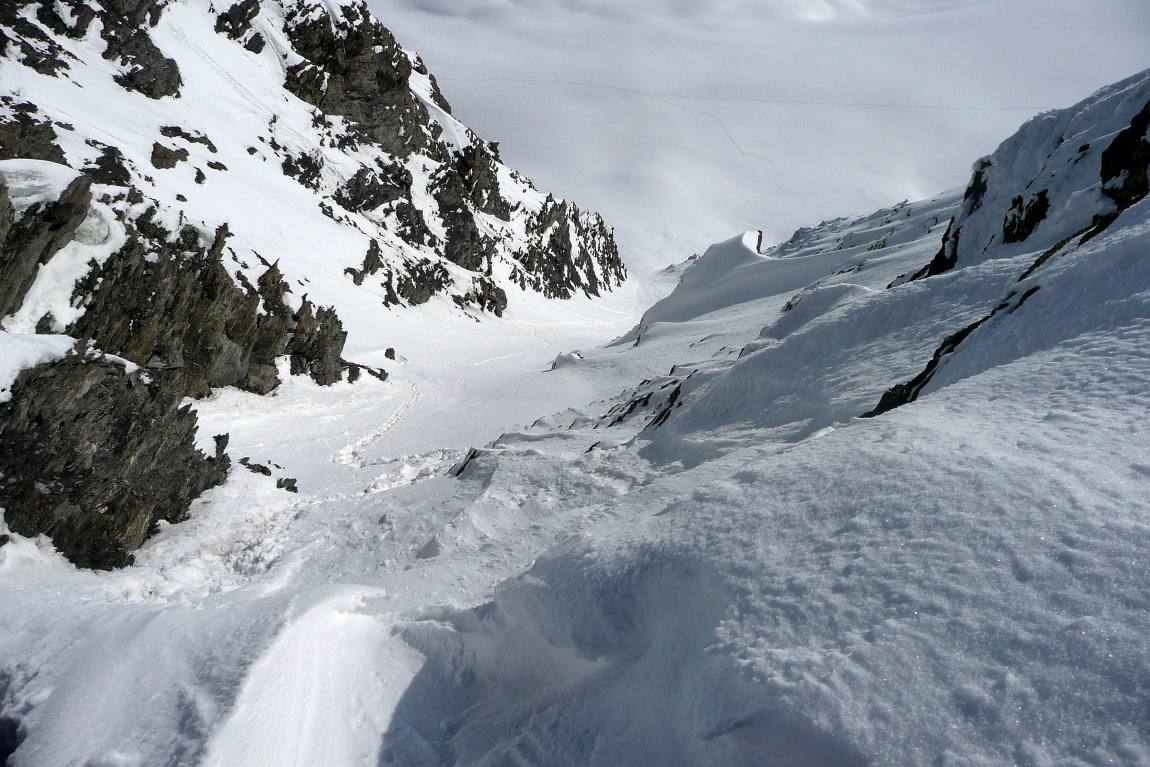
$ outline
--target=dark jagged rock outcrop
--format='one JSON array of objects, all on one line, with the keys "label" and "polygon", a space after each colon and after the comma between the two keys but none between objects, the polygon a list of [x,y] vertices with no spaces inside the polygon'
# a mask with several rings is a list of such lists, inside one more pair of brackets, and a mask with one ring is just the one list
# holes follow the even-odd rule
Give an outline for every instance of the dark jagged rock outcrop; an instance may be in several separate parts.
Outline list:
[{"label": "dark jagged rock outcrop", "polygon": [[1004,221],[1002,241],[1007,244],[1025,241],[1045,218],[1049,210],[1049,198],[1046,190],[1042,190],[1036,195],[1025,201],[1022,195],[1015,196]]},{"label": "dark jagged rock outcrop", "polygon": [[289,155],[285,157],[282,163],[282,167],[284,174],[297,180],[302,186],[314,190],[318,189],[324,162],[320,156],[305,153],[295,156]]},{"label": "dark jagged rock outcrop", "polygon": [[86,216],[90,199],[90,179],[80,174],[63,192],[57,200],[33,204],[18,217],[13,210],[8,193],[0,177],[0,297],[0,318],[19,309],[25,294],[32,284],[40,265],[46,262],[73,238],[74,233]]},{"label": "dark jagged rock outcrop", "polygon": [[450,277],[445,267],[439,263],[426,259],[407,265],[407,273],[398,277],[395,288],[397,295],[411,305],[419,305],[427,302],[434,295],[445,287],[450,282]]},{"label": "dark jagged rock outcrop", "polygon": [[1112,199],[1120,210],[1125,210],[1150,194],[1150,140],[1147,135],[1150,130],[1150,101],[1133,118],[1129,126],[1123,129],[1103,152],[1101,158],[1101,176],[1103,193]]},{"label": "dark jagged rock outcrop", "polygon": [[[626,271],[612,235],[600,218],[584,216],[574,204],[564,201],[556,201],[549,196],[542,210],[528,228],[538,238],[541,245],[530,247],[521,259],[525,269],[512,275],[524,287],[532,287],[550,297],[569,298],[580,290],[597,297],[602,289],[609,289],[610,285],[625,278]],[[573,243],[583,243],[579,252],[574,251]],[[603,281],[596,274],[596,266],[602,270]]]},{"label": "dark jagged rock outcrop", "polygon": [[987,173],[992,165],[990,158],[984,158],[976,164],[971,181],[964,193],[961,213],[952,220],[944,234],[941,248],[927,265],[910,277],[912,281],[941,274],[954,268],[958,258],[958,248],[962,233],[955,225],[960,219],[971,215],[980,208],[987,189]]},{"label": "dark jagged rock outcrop", "polygon": [[472,271],[489,271],[491,259],[495,251],[494,245],[479,229],[471,204],[472,194],[457,168],[446,164],[433,176],[431,189],[438,206],[438,212],[446,233],[446,241],[444,245],[444,255],[449,261]]},{"label": "dark jagged rock outcrop", "polygon": [[[50,120],[37,118],[37,110],[35,106],[26,102],[13,103],[11,107],[13,113],[11,117],[0,116],[0,160],[23,158],[31,158],[60,163],[66,162],[63,154],[56,142],[56,132]],[[2,102],[7,106],[13,100],[5,98]]]},{"label": "dark jagged rock outcrop", "polygon": [[[10,2],[2,2],[0,6],[0,27],[6,27],[14,32],[14,36],[10,36],[0,29],[0,56],[17,58],[26,66],[43,75],[55,77],[68,69],[67,54],[61,45],[21,13],[20,5]],[[53,11],[37,12],[37,17],[49,14]]]},{"label": "dark jagged rock outcrop", "polygon": [[[84,315],[67,328],[69,335],[92,339],[102,348],[155,371],[155,376],[190,397],[204,397],[212,388],[233,385],[262,394],[270,392],[280,383],[274,368],[277,356],[291,355],[293,374],[306,373],[323,385],[340,380],[344,333],[335,311],[325,306],[317,310],[305,299],[300,310],[292,315],[282,298],[286,287],[277,268],[271,267],[260,280],[259,291],[237,285],[224,269],[221,256],[227,236],[226,227],[218,231],[209,247],[201,245],[199,232],[188,228],[177,238],[168,238],[161,229],[158,241],[138,232],[116,254],[77,287],[76,300],[86,307]],[[265,314],[257,311],[262,296]]]},{"label": "dark jagged rock outcrop", "polygon": [[286,31],[297,52],[308,60],[289,68],[286,86],[292,93],[326,113],[347,118],[356,124],[364,137],[394,155],[402,157],[431,146],[428,135],[429,115],[410,89],[411,63],[389,30],[371,16],[365,1],[341,7],[343,18],[313,13],[313,7],[303,5],[287,17]]},{"label": "dark jagged rock outcrop", "polygon": [[293,318],[295,324],[287,350],[290,355],[292,375],[308,374],[320,385],[331,385],[341,380],[344,364],[341,355],[347,335],[334,309],[327,307],[316,308],[305,298],[303,305]]},{"label": "dark jagged rock outcrop", "polygon": [[382,252],[377,241],[373,240],[369,243],[368,250],[363,262],[361,269],[348,269],[344,271],[352,276],[353,280],[356,285],[362,285],[366,276],[373,275],[379,272],[383,268]]},{"label": "dark jagged rock outcrop", "polygon": [[464,148],[456,157],[456,169],[466,190],[471,203],[477,209],[506,221],[510,218],[511,206],[501,194],[500,190],[495,162],[497,158],[485,144],[477,143]]},{"label": "dark jagged rock outcrop", "polygon": [[358,212],[375,209],[381,206],[410,196],[412,183],[410,172],[400,166],[392,165],[378,171],[367,167],[361,167],[334,195],[335,200],[347,210]]},{"label": "dark jagged rock outcrop", "polygon": [[[0,437],[6,448],[0,458],[0,507],[11,530],[25,535],[48,534],[57,549],[79,566],[101,568],[122,566],[162,519],[173,523],[186,517],[191,501],[226,478],[229,462],[221,439],[216,455],[208,458],[194,448],[196,414],[179,405],[184,398],[205,396],[215,387],[233,385],[266,395],[280,384],[275,359],[288,355],[293,374],[307,374],[323,385],[338,382],[349,365],[341,357],[346,335],[335,311],[304,300],[294,313],[285,302],[287,286],[275,265],[268,268],[256,288],[231,279],[221,259],[229,231],[222,226],[207,245],[196,228],[186,227],[174,235],[153,220],[154,208],[127,225],[128,241],[77,284],[72,303],[84,311],[66,330],[80,340],[80,351],[19,373],[10,402],[0,406]],[[17,219],[5,186],[0,186],[0,272],[13,278],[3,282],[4,315],[19,307],[39,265],[70,240],[89,211],[91,181],[80,173],[55,199],[32,204]],[[128,362],[114,362],[91,348],[116,354]],[[141,366],[128,373],[125,364]],[[48,331],[51,321],[37,325]]]},{"label": "dark jagged rock outcrop", "polygon": [[157,24],[166,4],[155,0],[104,0],[105,9],[99,13],[101,35],[107,45],[104,54],[105,59],[119,63],[126,71],[116,77],[117,84],[154,99],[177,96],[182,83],[181,73],[175,61],[165,56],[146,31]]},{"label": "dark jagged rock outcrop", "polygon": [[487,311],[497,316],[502,316],[508,304],[508,299],[505,291],[501,288],[491,279],[487,277],[478,277],[473,280],[472,289],[462,296],[457,296],[453,298],[462,309],[471,304],[483,311]]},{"label": "dark jagged rock outcrop", "polygon": [[178,138],[185,142],[204,145],[213,154],[217,153],[218,149],[208,136],[197,132],[190,132],[178,126],[161,126],[160,131],[161,135],[168,138]]},{"label": "dark jagged rock outcrop", "polygon": [[99,147],[100,153],[98,157],[82,169],[95,183],[117,186],[127,186],[131,184],[132,176],[121,150],[116,147],[100,144],[93,144]]},{"label": "dark jagged rock outcrop", "polygon": [[229,462],[219,442],[215,456],[208,457],[195,447],[196,415],[187,407],[180,407],[180,394],[172,388],[147,384],[142,372],[127,373],[120,364],[82,353],[72,353],[63,359],[21,372],[9,402],[0,405],[0,437],[6,448],[0,452],[0,506],[9,529],[24,535],[48,534],[59,551],[79,566],[104,569],[130,564],[133,553],[162,521],[177,522],[185,519],[191,501],[226,478]]},{"label": "dark jagged rock outcrop", "polygon": [[217,17],[215,27],[216,31],[224,34],[234,40],[239,40],[250,30],[253,21],[260,11],[260,5],[258,0],[240,0]]},{"label": "dark jagged rock outcrop", "polygon": [[[218,50],[197,31],[197,54],[208,59],[238,43],[251,52],[263,50],[266,33],[276,33],[284,66],[283,89],[310,106],[305,117],[294,97],[280,111],[252,102],[265,128],[239,138],[251,158],[278,164],[282,172],[316,195],[312,211],[385,244],[384,261],[395,274],[422,258],[441,259],[485,277],[513,274],[516,285],[557,298],[600,293],[626,278],[610,231],[597,216],[581,213],[575,206],[550,200],[561,210],[541,210],[543,197],[528,181],[502,164],[497,143],[483,140],[451,117],[451,108],[423,61],[403,48],[369,10],[366,0],[228,0],[206,6],[203,20],[183,16],[181,24],[204,24],[222,40]],[[159,101],[178,98],[184,75],[177,64],[188,41],[155,32],[172,5],[164,0],[14,0],[1,8],[4,54],[46,77],[67,78],[82,70],[98,75],[83,87],[100,89],[111,110],[125,89]],[[193,181],[206,193],[223,191],[209,170],[224,170],[222,162],[205,159],[199,147],[219,150],[204,130],[224,142],[220,126],[231,118],[206,104],[201,116],[167,114],[163,105],[135,105],[162,127],[144,150],[128,137],[109,145],[107,135],[92,132],[98,117],[85,116],[75,128],[76,110],[49,97],[18,115],[15,102],[24,96],[0,91],[8,110],[0,110],[0,140],[4,156],[67,161],[55,142],[59,130],[75,131],[91,153],[69,140],[70,161],[101,183],[143,189],[158,182],[151,169],[168,170],[190,162]],[[498,306],[487,291],[473,289],[474,277],[449,268],[450,278],[433,285],[446,298],[484,297],[484,305]],[[263,76],[253,60],[251,73],[229,73],[219,66],[196,70],[196,75],[230,93]],[[175,195],[193,222],[204,218],[195,208],[200,188]],[[262,177],[262,171],[249,165],[226,184]],[[566,237],[552,225],[565,216]],[[393,235],[413,249],[396,248]],[[231,50],[228,67],[238,66]]]},{"label": "dark jagged rock outcrop", "polygon": [[[179,401],[229,385],[262,395],[275,391],[287,370],[325,384],[388,373],[342,358],[347,332],[336,308],[309,300],[307,293],[339,306],[360,286],[386,307],[410,307],[441,296],[463,310],[502,314],[508,305],[507,281],[557,298],[609,289],[625,277],[610,230],[598,217],[547,197],[501,162],[497,143],[485,141],[456,121],[433,75],[370,14],[366,0],[237,0],[187,5],[164,0],[15,0],[0,4],[0,56],[22,71],[18,91],[0,82],[0,160],[43,160],[84,174],[55,200],[28,207],[29,186],[17,209],[0,189],[0,317],[9,332],[67,335],[140,367],[128,388],[113,386],[112,369],[89,354],[29,371],[12,406],[34,415],[53,405],[42,384],[77,393],[88,381],[100,391],[82,405],[110,414],[124,433],[99,443],[100,463],[90,470],[123,479],[117,493],[89,491],[90,478],[74,479],[75,512],[26,514],[22,532],[48,532],[75,562],[106,566],[122,562],[158,519],[179,519],[196,493],[210,485],[159,463],[211,461],[135,434],[157,426],[181,435],[194,433],[194,415],[175,416]],[[15,427],[27,439],[60,439],[60,454],[83,452],[84,430],[30,417]],[[142,521],[133,494],[140,478],[157,481],[156,519]],[[187,111],[178,99],[191,76],[197,92],[221,93]],[[25,301],[44,262],[71,286],[37,284],[32,304]],[[139,129],[108,133],[100,127],[112,112],[130,121],[139,115]],[[147,448],[158,462],[145,477],[126,464]],[[31,465],[13,465],[13,482],[38,481]],[[92,534],[90,514],[108,514],[106,533]],[[82,548],[86,542],[117,549],[103,559]],[[86,99],[69,99],[66,79],[85,88]],[[260,194],[255,213],[233,203]],[[236,48],[258,53],[273,39],[276,50],[257,59]],[[182,73],[178,62],[203,59],[204,65]],[[50,259],[72,240],[68,258]],[[180,29],[157,32],[164,21]],[[268,100],[250,98],[256,86]]]},{"label": "dark jagged rock outcrop", "polygon": [[155,142],[152,147],[151,160],[152,165],[158,169],[169,169],[173,168],[178,164],[187,160],[189,155],[188,150],[181,148],[174,148]]},{"label": "dark jagged rock outcrop", "polygon": [[400,200],[392,207],[391,212],[395,220],[395,233],[404,241],[414,246],[433,247],[439,242],[431,231],[423,214],[417,207],[407,200]]}]

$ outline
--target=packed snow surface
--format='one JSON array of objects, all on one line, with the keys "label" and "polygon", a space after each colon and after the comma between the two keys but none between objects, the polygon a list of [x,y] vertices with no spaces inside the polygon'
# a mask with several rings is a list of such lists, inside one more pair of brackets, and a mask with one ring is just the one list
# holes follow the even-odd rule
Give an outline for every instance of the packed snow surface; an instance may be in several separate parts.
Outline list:
[{"label": "packed snow surface", "polygon": [[[197,403],[202,441],[227,430],[232,454],[269,467],[271,477],[240,469],[196,503],[188,522],[167,527],[141,549],[134,566],[106,574],[75,570],[44,541],[17,537],[0,549],[0,742],[15,767],[197,765],[827,765],[1150,765],[1150,436],[1144,426],[1150,405],[1150,196],[1120,210],[1101,198],[1100,153],[1150,99],[1150,72],[1099,93],[1057,120],[1039,118],[992,160],[997,174],[982,209],[1000,224],[1015,195],[1047,187],[1060,214],[1089,222],[1099,210],[1113,218],[1092,236],[1062,242],[1057,222],[1039,223],[1027,237],[926,279],[907,279],[937,254],[952,216],[974,224],[970,190],[825,222],[759,253],[757,234],[740,236],[663,273],[661,302],[623,290],[602,301],[519,301],[503,319],[478,323],[439,304],[407,315],[392,379],[322,387],[292,376],[268,399],[226,388]],[[1066,163],[1060,148],[1078,135],[1048,135],[1053,165],[1028,164],[1026,146],[1078,115],[1091,115],[1091,146]],[[863,418],[893,385],[911,380],[934,361],[917,399],[874,418]],[[298,496],[275,488],[282,477],[298,478]]]}]

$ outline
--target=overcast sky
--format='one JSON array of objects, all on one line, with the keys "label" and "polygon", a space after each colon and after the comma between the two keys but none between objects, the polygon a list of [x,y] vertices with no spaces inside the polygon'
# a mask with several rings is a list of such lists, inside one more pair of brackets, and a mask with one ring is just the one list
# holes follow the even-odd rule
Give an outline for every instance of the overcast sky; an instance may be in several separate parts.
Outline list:
[{"label": "overcast sky", "polygon": [[973,160],[987,153],[1035,111],[1071,104],[1103,85],[1150,66],[1150,3],[1145,0],[369,0],[380,18],[436,72],[459,117],[486,137],[501,141],[505,158],[546,188],[604,213],[617,228],[627,258],[639,268],[671,262],[744,229],[764,228],[770,240],[786,238],[795,227],[964,185]]}]

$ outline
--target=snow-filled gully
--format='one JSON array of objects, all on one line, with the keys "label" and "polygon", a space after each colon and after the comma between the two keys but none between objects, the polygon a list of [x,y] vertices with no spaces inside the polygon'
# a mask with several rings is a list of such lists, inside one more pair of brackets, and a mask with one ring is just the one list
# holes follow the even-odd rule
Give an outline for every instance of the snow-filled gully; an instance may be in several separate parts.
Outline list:
[{"label": "snow-filled gully", "polygon": [[[391,360],[389,379],[325,385],[291,375],[267,398],[226,387],[195,403],[202,446],[227,431],[230,453],[271,474],[241,469],[197,501],[187,522],[165,526],[138,551],[135,565],[107,573],[74,569],[42,539],[15,537],[0,549],[0,650],[11,659],[0,681],[0,753],[16,767],[311,767],[787,765],[797,767],[928,764],[940,767],[1150,765],[1150,443],[1149,290],[1150,196],[1112,211],[1113,189],[1097,184],[1097,156],[1118,127],[1150,97],[1150,73],[1102,92],[1073,112],[1040,117],[994,156],[995,186],[826,222],[760,254],[754,235],[732,238],[663,276],[683,279],[652,307],[639,291],[598,301],[512,303],[506,317],[479,322],[440,303],[403,315],[399,355],[364,346],[366,356]],[[1029,241],[996,244],[1029,162],[1063,202],[1062,215],[1035,224]],[[951,218],[964,233],[953,261],[925,279],[908,278],[938,256]],[[933,375],[886,413],[860,418],[930,364]],[[1065,236],[1090,222],[1099,228],[1088,240]]]}]

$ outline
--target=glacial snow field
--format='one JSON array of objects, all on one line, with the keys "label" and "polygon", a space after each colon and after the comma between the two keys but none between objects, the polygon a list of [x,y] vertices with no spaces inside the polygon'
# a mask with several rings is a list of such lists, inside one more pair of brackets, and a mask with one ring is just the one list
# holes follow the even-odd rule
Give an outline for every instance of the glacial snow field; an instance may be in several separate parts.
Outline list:
[{"label": "glacial snow field", "polygon": [[[284,279],[341,314],[349,336],[299,373],[295,349],[236,383],[210,382],[173,399],[198,461],[219,461],[224,432],[232,470],[194,500],[184,521],[163,521],[123,568],[78,569],[49,538],[0,529],[0,756],[6,767],[361,767],[701,765],[1040,767],[1150,764],[1150,166],[1150,70],[1105,88],[1070,109],[1039,115],[976,165],[965,188],[804,227],[774,246],[757,230],[731,237],[641,283],[614,273],[605,224],[540,193],[441,107],[414,55],[397,49],[370,66],[408,73],[391,90],[439,149],[386,152],[370,141],[346,146],[283,84],[313,23],[359,5],[262,0],[234,38],[230,11],[194,0],[172,4],[147,28],[184,72],[183,95],[156,98],[110,87],[140,72],[98,54],[101,18],[81,37],[52,33],[81,86],[0,58],[0,75],[24,78],[3,108],[33,146],[40,134],[17,115],[37,114],[57,131],[59,157],[0,160],[0,239],[66,216],[76,230],[23,276],[29,287],[0,330],[0,417],[29,397],[23,373],[66,363],[140,392],[166,391],[173,365],[70,333],[97,304],[75,300],[86,274],[158,221],[189,242],[178,263],[227,263],[224,288],[260,281],[249,319],[298,336],[312,318],[301,295],[284,296],[267,250],[278,246]],[[374,174],[398,155],[409,174],[400,199],[359,210],[345,209],[360,162]],[[488,273],[452,262],[445,245],[464,208],[477,232],[492,239]],[[420,164],[441,176],[482,151],[492,153],[455,207],[437,200]],[[156,132],[170,124],[168,109],[179,115],[186,159],[148,170]],[[67,121],[67,109],[99,114],[102,97],[124,107],[99,124]],[[302,155],[324,158],[313,187],[289,175]],[[401,227],[399,201],[418,209],[435,238]],[[421,264],[437,264],[452,280],[433,289]],[[27,63],[56,48],[12,44]],[[209,118],[214,153],[190,131]],[[160,245],[143,262],[160,268],[172,255]],[[339,46],[357,31],[324,22]],[[51,6],[74,30],[77,5]],[[118,153],[84,140],[99,128]],[[242,144],[226,148],[227,125],[244,134]],[[326,84],[346,75],[327,60]],[[495,315],[492,285],[508,300]]]}]

